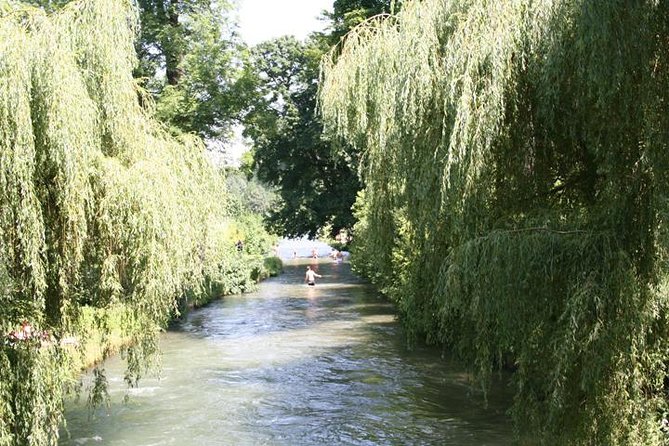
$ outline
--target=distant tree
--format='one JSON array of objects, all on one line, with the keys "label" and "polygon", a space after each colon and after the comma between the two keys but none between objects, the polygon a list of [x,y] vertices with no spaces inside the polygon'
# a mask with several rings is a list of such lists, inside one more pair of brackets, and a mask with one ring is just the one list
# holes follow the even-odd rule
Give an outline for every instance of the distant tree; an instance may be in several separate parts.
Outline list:
[{"label": "distant tree", "polygon": [[275,231],[292,236],[304,235],[313,236],[322,228],[329,228],[333,235],[345,228],[351,228],[354,222],[351,207],[361,186],[356,170],[358,154],[351,146],[323,138],[321,118],[316,111],[320,59],[349,30],[369,17],[389,11],[401,3],[390,0],[335,0],[331,13],[325,13],[325,18],[332,22],[327,32],[313,34],[303,43],[291,37],[283,37],[260,44],[253,49],[251,58],[255,79],[255,95],[245,119],[246,133],[254,142],[254,166],[261,181],[278,188],[282,203],[267,219]]},{"label": "distant tree", "polygon": [[270,189],[259,182],[257,178],[248,178],[242,170],[233,168],[228,170],[225,175],[226,189],[230,197],[227,204],[231,214],[237,216],[247,214],[257,214],[263,216],[268,215],[271,210],[275,207],[277,198],[276,194]]},{"label": "distant tree", "polygon": [[312,39],[303,44],[292,37],[282,37],[262,43],[252,50],[252,59],[256,75],[256,99],[252,104],[245,120],[246,134],[254,141],[254,166],[260,180],[278,189],[281,199],[280,205],[270,213],[268,220],[275,231],[290,236],[306,235],[314,236],[319,229],[330,224],[333,231],[352,226],[353,218],[350,210],[360,186],[355,172],[341,153],[333,150],[331,142],[322,138],[322,125],[316,113],[316,98],[319,60],[327,47],[318,39]]}]

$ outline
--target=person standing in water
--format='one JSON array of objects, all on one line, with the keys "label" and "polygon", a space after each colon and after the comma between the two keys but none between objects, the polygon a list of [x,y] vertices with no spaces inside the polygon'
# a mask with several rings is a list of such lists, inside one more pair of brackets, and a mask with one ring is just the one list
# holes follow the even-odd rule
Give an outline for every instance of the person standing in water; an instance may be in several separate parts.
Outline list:
[{"label": "person standing in water", "polygon": [[305,282],[310,286],[315,286],[315,278],[318,277],[318,278],[322,277],[322,276],[318,274],[313,270],[312,270],[310,266],[307,266],[307,268],[305,276]]}]

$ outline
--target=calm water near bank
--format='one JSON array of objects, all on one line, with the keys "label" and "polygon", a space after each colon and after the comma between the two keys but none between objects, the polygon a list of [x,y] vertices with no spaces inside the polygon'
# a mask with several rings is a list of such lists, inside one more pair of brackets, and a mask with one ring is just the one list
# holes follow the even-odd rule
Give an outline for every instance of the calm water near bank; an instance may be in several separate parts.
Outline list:
[{"label": "calm water near bank", "polygon": [[350,272],[349,265],[322,260],[316,266],[323,277],[314,288],[302,284],[306,259],[301,263],[287,264],[285,274],[262,283],[258,293],[229,297],[194,312],[161,338],[162,362],[160,377],[143,378],[138,388],[128,390],[123,381],[124,364],[118,357],[103,365],[110,383],[111,405],[91,413],[86,407],[84,394],[80,403],[71,402],[66,413],[69,435],[63,430],[61,445],[184,445],[474,445],[513,445],[511,422],[505,413],[511,402],[511,394],[501,383],[491,392],[487,403],[460,366],[442,358],[438,350],[426,348],[407,351],[392,306]]}]

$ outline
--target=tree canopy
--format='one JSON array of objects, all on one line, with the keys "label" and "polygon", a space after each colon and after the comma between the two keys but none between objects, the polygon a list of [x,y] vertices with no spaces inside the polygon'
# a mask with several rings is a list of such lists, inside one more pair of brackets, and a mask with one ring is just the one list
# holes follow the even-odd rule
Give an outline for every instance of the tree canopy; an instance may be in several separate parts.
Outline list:
[{"label": "tree canopy", "polygon": [[326,129],[360,149],[365,188],[356,205],[356,266],[397,302],[410,336],[443,343],[471,362],[485,382],[496,365],[508,364],[515,368],[516,398],[514,413],[518,428],[539,435],[543,444],[664,444],[659,422],[668,409],[664,386],[667,358],[667,196],[669,152],[668,92],[669,6],[665,1],[613,2],[563,1],[509,2],[425,0],[404,2],[397,16],[368,21],[347,35],[344,46],[325,59],[321,102]]},{"label": "tree canopy", "polygon": [[181,131],[194,133],[207,138],[217,138],[228,134],[231,124],[238,120],[240,112],[245,105],[249,91],[245,66],[246,51],[236,31],[236,23],[232,18],[233,4],[226,0],[139,0],[141,29],[136,46],[140,63],[135,70],[135,75],[152,94],[156,103],[157,117]]},{"label": "tree canopy", "polygon": [[381,14],[399,11],[401,4],[401,0],[334,0],[332,8],[332,12],[327,12],[326,16],[331,22],[330,30],[326,35],[331,45],[335,45],[353,28],[371,17]]},{"label": "tree canopy", "polygon": [[319,41],[300,42],[292,37],[284,37],[259,44],[252,51],[252,60],[257,74],[257,88],[256,97],[245,119],[245,134],[253,140],[254,167],[260,181],[278,189],[281,200],[269,215],[269,221],[277,233],[291,236],[314,235],[322,226],[332,225],[333,231],[352,226],[353,218],[350,209],[354,201],[355,194],[360,187],[351,163],[333,148],[332,143],[322,137],[322,125],[316,111],[318,64],[326,47]]},{"label": "tree canopy", "polygon": [[320,58],[350,29],[368,17],[390,10],[394,2],[383,0],[336,0],[333,5],[333,11],[326,15],[332,25],[328,31],[311,35],[304,43],[290,37],[283,37],[259,44],[252,51],[251,60],[256,79],[256,93],[244,122],[246,133],[253,141],[255,166],[259,179],[277,189],[282,200],[268,219],[276,232],[291,236],[314,236],[324,228],[329,228],[333,235],[346,228],[351,229],[355,220],[350,209],[361,186],[357,171],[358,155],[354,148],[338,139],[323,138],[321,117],[316,113]]}]

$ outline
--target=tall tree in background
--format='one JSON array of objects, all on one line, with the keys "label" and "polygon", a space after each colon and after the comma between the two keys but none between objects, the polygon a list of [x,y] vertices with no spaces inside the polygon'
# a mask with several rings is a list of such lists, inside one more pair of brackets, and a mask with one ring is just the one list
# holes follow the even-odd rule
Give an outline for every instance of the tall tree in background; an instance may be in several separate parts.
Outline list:
[{"label": "tall tree in background", "polygon": [[391,7],[391,1],[337,0],[334,4],[334,12],[326,15],[332,22],[331,32],[314,34],[302,43],[291,37],[284,37],[259,44],[252,52],[252,61],[256,78],[256,96],[245,119],[246,135],[253,139],[255,167],[259,178],[266,183],[278,188],[283,203],[270,214],[269,221],[276,231],[291,236],[307,235],[314,236],[320,230],[327,227],[333,235],[343,228],[351,228],[354,222],[351,207],[361,186],[356,172],[357,154],[352,148],[323,138],[321,121],[316,111],[320,59],[350,28],[370,16],[389,11]]},{"label": "tall tree in background", "polygon": [[246,80],[244,64],[245,52],[230,16],[233,7],[230,1],[219,0],[139,0],[141,27],[141,35],[136,47],[141,64],[134,73],[154,96],[158,118],[183,131],[196,133],[206,138],[215,138],[226,134],[246,101]]},{"label": "tall tree in background", "polygon": [[269,222],[277,232],[292,236],[305,235],[314,236],[321,227],[331,225],[333,232],[353,224],[350,210],[359,186],[356,176],[349,164],[332,149],[330,142],[322,138],[322,125],[315,111],[317,88],[318,64],[325,47],[318,39],[302,43],[291,37],[284,37],[258,45],[253,51],[253,59],[258,78],[257,97],[246,118],[246,135],[253,139],[255,152],[254,157],[256,171],[259,179],[267,184],[278,188],[282,202],[270,213]]}]

